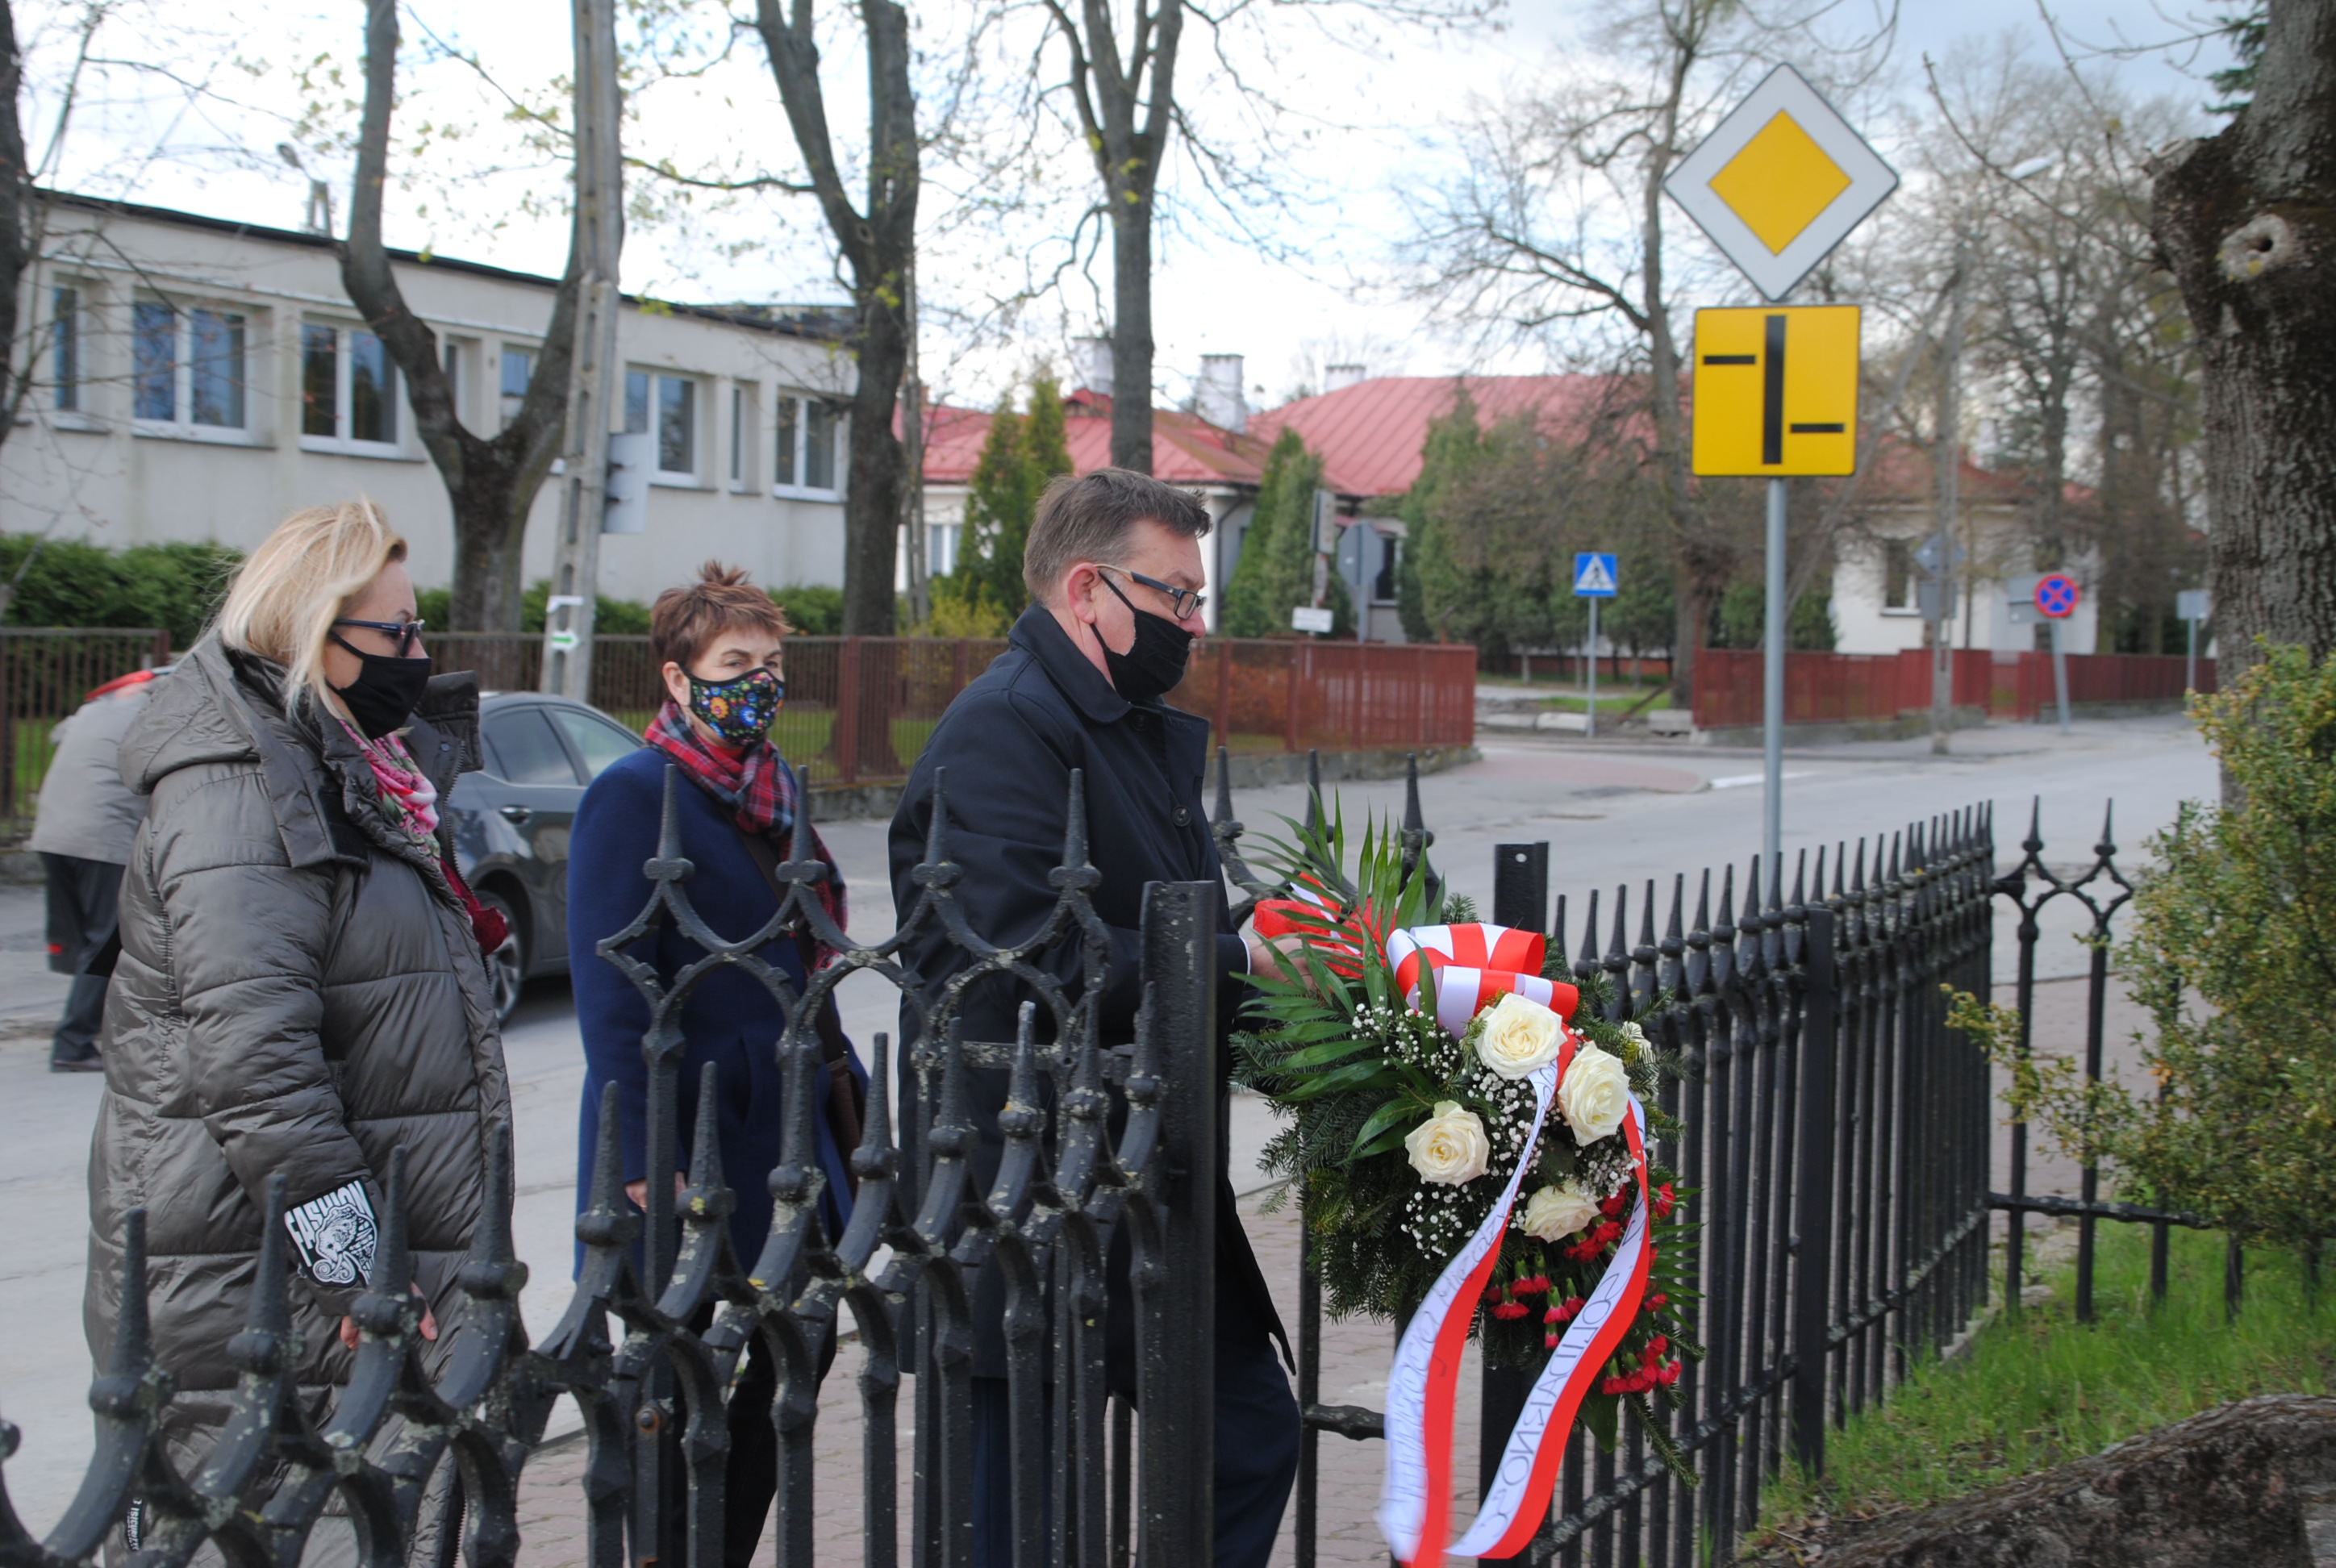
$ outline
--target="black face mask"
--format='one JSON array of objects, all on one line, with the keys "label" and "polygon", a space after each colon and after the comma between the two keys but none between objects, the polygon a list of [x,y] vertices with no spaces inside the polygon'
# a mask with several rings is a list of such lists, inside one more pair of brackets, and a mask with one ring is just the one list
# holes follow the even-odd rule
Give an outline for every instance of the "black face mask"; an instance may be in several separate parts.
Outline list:
[{"label": "black face mask", "polygon": [[1134,615],[1134,638],[1130,649],[1123,654],[1111,649],[1096,627],[1096,638],[1102,648],[1109,677],[1116,691],[1130,701],[1140,702],[1161,696],[1184,678],[1194,634],[1172,618],[1137,609],[1106,575],[1101,579]]},{"label": "black face mask", "polygon": [[359,731],[368,739],[378,739],[406,725],[432,675],[433,665],[430,657],[403,657],[370,654],[355,648],[335,633],[331,640],[361,660],[359,677],[348,686],[331,687],[343,702]]}]

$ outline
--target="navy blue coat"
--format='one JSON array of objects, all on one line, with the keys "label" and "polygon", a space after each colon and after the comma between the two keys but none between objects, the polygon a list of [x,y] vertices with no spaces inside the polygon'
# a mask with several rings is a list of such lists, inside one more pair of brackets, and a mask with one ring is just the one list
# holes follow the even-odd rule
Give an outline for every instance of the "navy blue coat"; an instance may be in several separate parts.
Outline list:
[{"label": "navy blue coat", "polygon": [[[633,983],[598,954],[598,943],[631,923],[652,891],[642,866],[657,853],[667,757],[646,746],[607,768],[586,791],[574,821],[569,860],[569,944],[574,993],[588,1064],[579,1116],[579,1210],[588,1203],[603,1086],[618,1084],[624,1179],[645,1179],[646,1066],[641,1043],[650,1023],[647,1005]],[[716,1063],[717,1125],[725,1181],[737,1195],[731,1232],[742,1264],[752,1265],[767,1236],[774,1207],[766,1179],[781,1158],[785,1091],[775,1047],[784,1021],[778,1003],[759,980],[738,969],[725,969],[706,978],[683,1008],[681,1025],[687,1047],[678,1081],[680,1165],[687,1169],[703,1064]],[[733,940],[751,934],[774,913],[776,896],[739,839],[730,810],[684,775],[676,789],[681,853],[696,869],[684,885],[695,910],[712,930]],[[813,1123],[827,1183],[824,1217],[832,1236],[839,1234],[849,1210],[844,1156],[834,1145],[824,1114],[830,1079],[818,1074]],[[663,920],[630,950],[667,980],[705,951]],[[800,984],[803,964],[792,939],[766,944],[758,956]]]},{"label": "navy blue coat", "polygon": [[[1016,622],[1007,650],[952,701],[915,765],[891,828],[888,851],[897,908],[906,911],[919,893],[910,874],[926,852],[937,771],[946,767],[949,856],[964,870],[956,890],[973,931],[997,943],[1020,940],[1040,925],[1059,898],[1047,877],[1062,858],[1070,771],[1083,769],[1091,862],[1104,874],[1091,899],[1112,944],[1099,1026],[1105,1045],[1132,1040],[1140,989],[1144,890],[1152,881],[1196,881],[1217,883],[1220,1039],[1249,997],[1246,941],[1232,927],[1221,862],[1201,799],[1209,722],[1157,702],[1130,703],[1084,657],[1045,608],[1033,605]],[[1217,1225],[1218,1316],[1221,1335],[1287,1339],[1236,1211],[1230,1182],[1220,1174]],[[1014,977],[997,974],[967,988],[960,1013],[966,1039],[1007,1043],[1016,1037],[1018,1005],[1037,993]],[[1004,1150],[997,1119],[1008,1086],[1003,1070],[971,1071],[968,1106],[978,1135],[972,1160],[978,1191],[994,1181]],[[1123,1230],[1114,1238],[1105,1372],[1113,1388],[1132,1388],[1134,1362]],[[974,1375],[1004,1377],[1003,1276],[993,1262],[977,1280]],[[968,959],[930,921],[902,949],[902,959],[935,994]],[[1032,959],[1076,998],[1085,980],[1078,941],[1061,939]],[[905,1144],[918,1141],[915,1073],[904,1056],[899,1096]],[[1040,1038],[1052,1038],[1053,1018],[1042,1001],[1035,1022]],[[900,1037],[914,1038],[919,1020],[904,1002]],[[1052,1080],[1041,1077],[1041,1103],[1052,1105]]]}]

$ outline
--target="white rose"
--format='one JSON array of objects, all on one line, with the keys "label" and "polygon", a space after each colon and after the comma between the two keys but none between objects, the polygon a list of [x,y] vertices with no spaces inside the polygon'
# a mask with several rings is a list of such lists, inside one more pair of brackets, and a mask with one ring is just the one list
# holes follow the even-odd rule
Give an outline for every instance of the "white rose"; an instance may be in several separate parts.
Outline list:
[{"label": "white rose", "polygon": [[1524,1208],[1521,1226],[1526,1233],[1545,1242],[1555,1242],[1582,1231],[1600,1215],[1597,1201],[1571,1179],[1560,1184],[1542,1187],[1532,1194]]},{"label": "white rose", "polygon": [[1580,1145],[1586,1145],[1612,1134],[1621,1124],[1626,1112],[1630,1085],[1622,1061],[1585,1040],[1570,1066],[1557,1093],[1560,1106]]},{"label": "white rose", "polygon": [[1551,1009],[1515,992],[1504,993],[1483,1016],[1475,1050],[1483,1063],[1503,1079],[1519,1080],[1558,1059],[1563,1031],[1558,1016]]},{"label": "white rose", "polygon": [[1406,1135],[1404,1141],[1409,1162],[1425,1182],[1457,1186],[1484,1174],[1489,1164],[1490,1146],[1482,1120],[1473,1112],[1463,1108],[1457,1102],[1438,1102],[1432,1117]]}]

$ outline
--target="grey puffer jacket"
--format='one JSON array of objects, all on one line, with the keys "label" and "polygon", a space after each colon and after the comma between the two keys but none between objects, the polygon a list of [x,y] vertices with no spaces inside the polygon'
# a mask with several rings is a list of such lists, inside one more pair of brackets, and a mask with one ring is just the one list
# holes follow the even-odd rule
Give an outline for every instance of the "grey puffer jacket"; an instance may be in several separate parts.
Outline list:
[{"label": "grey puffer jacket", "polygon": [[[123,780],[151,801],[121,891],[121,954],[112,979],[103,1046],[106,1076],[90,1164],[92,1231],[83,1318],[90,1347],[102,1366],[118,1320],[123,1214],[147,1207],[150,1296],[155,1352],[179,1389],[168,1425],[181,1457],[206,1446],[236,1379],[226,1349],[247,1314],[270,1175],[284,1174],[293,1207],[361,1182],[379,1215],[393,1148],[407,1147],[405,1208],[418,1281],[439,1318],[443,1352],[460,1308],[453,1276],[483,1207],[487,1127],[510,1115],[500,1036],[472,922],[433,854],[385,816],[369,766],[339,724],[317,725],[304,701],[287,716],[278,667],[228,650],[207,636],[159,688],[121,745]],[[443,799],[459,768],[475,765],[477,696],[472,677],[434,678],[405,741]],[[295,1325],[306,1339],[300,1381],[321,1401],[350,1366],[336,1326],[361,1290],[304,1278],[295,1285]]]}]

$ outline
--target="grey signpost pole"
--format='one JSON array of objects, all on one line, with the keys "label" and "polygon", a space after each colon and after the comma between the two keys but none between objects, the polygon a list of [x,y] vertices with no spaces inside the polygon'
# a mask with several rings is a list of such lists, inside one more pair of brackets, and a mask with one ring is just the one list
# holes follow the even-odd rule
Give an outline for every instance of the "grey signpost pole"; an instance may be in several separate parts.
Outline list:
[{"label": "grey signpost pole", "polygon": [[1781,863],[1782,745],[1786,609],[1786,480],[1774,477],[1767,482],[1766,554],[1766,615],[1764,667],[1764,770],[1765,786],[1763,852],[1772,881]]},{"label": "grey signpost pole", "polygon": [[2051,619],[2050,631],[2059,734],[2066,735],[2072,734],[2064,638],[2065,618]]},{"label": "grey signpost pole", "polygon": [[1596,717],[1599,625],[1599,599],[1593,597],[1589,599],[1588,671],[1585,738],[1594,738],[1596,731]]},{"label": "grey signpost pole", "polygon": [[540,686],[542,691],[589,701],[599,542],[608,504],[610,389],[620,385],[617,365],[622,217],[622,174],[618,138],[621,108],[613,0],[574,0],[577,222],[586,239],[563,453],[565,465]]}]

